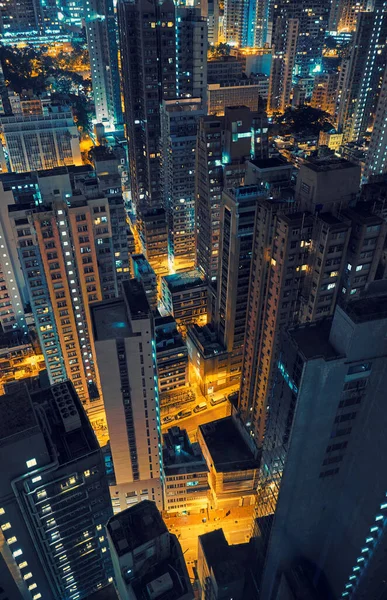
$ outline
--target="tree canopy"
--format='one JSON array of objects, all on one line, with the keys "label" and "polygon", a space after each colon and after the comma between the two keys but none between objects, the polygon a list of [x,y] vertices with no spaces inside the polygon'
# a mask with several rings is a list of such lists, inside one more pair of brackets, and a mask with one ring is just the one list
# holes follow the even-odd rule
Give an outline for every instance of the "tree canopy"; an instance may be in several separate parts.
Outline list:
[{"label": "tree canopy", "polygon": [[302,106],[297,108],[287,108],[283,114],[275,116],[274,122],[278,127],[280,134],[297,133],[306,133],[317,134],[322,130],[326,131],[331,130],[333,126],[331,122],[332,118],[328,113],[319,109],[308,106]]}]

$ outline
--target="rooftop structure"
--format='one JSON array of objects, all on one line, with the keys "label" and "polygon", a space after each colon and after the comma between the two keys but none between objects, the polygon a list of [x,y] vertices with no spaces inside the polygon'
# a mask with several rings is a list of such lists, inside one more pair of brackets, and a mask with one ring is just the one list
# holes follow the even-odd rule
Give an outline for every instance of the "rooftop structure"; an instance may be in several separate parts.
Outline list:
[{"label": "rooftop structure", "polygon": [[[197,513],[208,507],[209,497],[208,469],[198,443],[191,444],[186,431],[174,425],[163,437],[163,455],[165,482],[165,509],[169,512]],[[180,483],[176,490],[176,476]]]},{"label": "rooftop structure", "polygon": [[219,508],[228,508],[234,506],[239,506],[242,498],[245,505],[254,503],[256,485],[257,481],[259,462],[254,456],[237,427],[232,417],[228,417],[199,426],[198,439],[205,459],[210,469],[210,475],[209,479],[211,488],[213,505]]},{"label": "rooftop structure", "polygon": [[198,541],[199,545],[198,564],[198,574],[201,590],[201,599],[212,598],[215,600],[227,600],[231,597],[235,600],[249,600],[253,598],[248,589],[247,582],[247,567],[250,551],[249,544],[245,544],[229,545],[221,528],[199,536]]},{"label": "rooftop structure", "polygon": [[144,501],[125,510],[111,519],[107,525],[107,531],[112,557],[116,582],[121,600],[193,600],[192,590],[180,545],[176,537],[169,533],[155,504],[149,501]]}]

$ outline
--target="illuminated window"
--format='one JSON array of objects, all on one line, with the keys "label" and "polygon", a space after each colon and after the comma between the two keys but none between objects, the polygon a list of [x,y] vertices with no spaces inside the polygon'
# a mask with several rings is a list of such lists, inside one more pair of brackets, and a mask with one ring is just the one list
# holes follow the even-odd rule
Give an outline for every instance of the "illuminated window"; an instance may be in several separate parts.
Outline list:
[{"label": "illuminated window", "polygon": [[20,569],[27,567],[28,565],[27,561],[24,561],[20,563],[19,566]]},{"label": "illuminated window", "polygon": [[32,577],[32,573],[30,572],[29,572],[23,576],[23,579],[26,580],[30,579]]},{"label": "illuminated window", "polygon": [[5,512],[4,508],[0,507],[0,515],[6,514],[5,513]]},{"label": "illuminated window", "polygon": [[8,545],[9,544],[10,545],[16,542],[17,540],[16,536],[13,536],[11,537],[7,540]]},{"label": "illuminated window", "polygon": [[16,558],[24,553],[21,551],[23,550],[19,549],[14,552],[13,553],[13,557]]},{"label": "illuminated window", "polygon": [[31,592],[32,590],[37,588],[37,584],[36,583],[32,583],[32,584],[28,586],[28,588]]},{"label": "illuminated window", "polygon": [[37,477],[32,478],[32,483],[36,483],[40,481],[41,481],[42,477],[41,476],[37,476]]},{"label": "illuminated window", "polygon": [[3,531],[7,531],[6,530],[11,528],[11,526],[10,522],[8,522],[6,523],[2,525],[1,524],[1,528]]},{"label": "illuminated window", "polygon": [[26,464],[28,468],[31,468],[37,465],[37,462],[35,458],[33,458],[31,459],[26,461]]},{"label": "illuminated window", "polygon": [[84,472],[84,476],[87,477],[91,476],[90,475],[90,470],[85,470]]}]

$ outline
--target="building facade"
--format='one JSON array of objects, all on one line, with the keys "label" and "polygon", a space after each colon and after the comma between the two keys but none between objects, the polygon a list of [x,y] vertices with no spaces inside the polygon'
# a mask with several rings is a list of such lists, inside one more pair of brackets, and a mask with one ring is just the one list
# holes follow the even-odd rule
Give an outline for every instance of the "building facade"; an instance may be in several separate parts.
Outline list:
[{"label": "building facade", "polygon": [[270,74],[268,99],[267,104],[267,110],[269,114],[277,112],[284,112],[285,108],[290,105],[290,96],[292,88],[293,73],[295,62],[299,29],[299,21],[296,19],[285,20],[282,16],[278,16],[276,24],[275,36],[273,42],[273,56]]},{"label": "building facade", "polygon": [[182,270],[193,269],[195,262],[195,179],[196,145],[199,120],[205,113],[202,107],[202,98],[185,98],[178,101],[167,101],[163,103],[162,112],[162,145],[163,189],[164,203],[167,213],[168,235],[168,262],[171,272]]},{"label": "building facade", "polygon": [[202,454],[198,442],[191,444],[187,432],[177,427],[171,427],[163,437],[163,457],[165,481],[164,490],[165,501],[164,506],[165,510],[172,513],[195,514],[206,511],[209,504],[208,468]]},{"label": "building facade", "polygon": [[[322,597],[359,598],[376,597],[383,586],[383,560],[386,544],[385,530],[386,492],[384,482],[375,477],[368,465],[373,464],[378,471],[384,469],[385,457],[383,450],[383,419],[385,346],[382,340],[385,323],[385,292],[369,287],[369,294],[351,304],[345,309],[337,308],[332,322],[294,328],[281,346],[281,358],[277,365],[277,384],[273,394],[263,457],[260,506],[272,511],[271,502],[276,506],[261,589],[261,598],[282,598],[278,584],[288,577],[293,567],[303,561],[309,565],[310,578],[319,583],[325,580],[330,592]],[[365,435],[364,423],[373,435]]]},{"label": "building facade", "polygon": [[100,193],[98,179],[89,167],[74,170],[63,169],[39,174],[39,187],[43,203],[33,208],[28,204],[14,204],[9,207],[9,216],[29,298],[51,383],[56,383],[70,378],[92,421],[98,423],[103,417],[103,408],[90,319],[90,303],[118,296],[121,281],[129,278],[126,229],[113,237],[112,229],[113,219],[120,210],[125,221],[123,201],[117,204],[117,196],[110,200]]},{"label": "building facade", "polygon": [[141,283],[133,279],[123,283],[123,297],[96,304],[91,309],[97,361],[100,378],[114,470],[114,479],[111,483],[110,490],[114,513],[118,512],[144,499],[151,499],[161,510],[163,506],[162,483],[162,463],[158,385],[153,318]]},{"label": "building facade", "polygon": [[84,3],[84,13],[89,54],[95,109],[95,117],[96,123],[105,125],[105,131],[111,131],[122,124],[123,117],[121,103],[120,82],[119,78],[116,17],[112,0],[94,0]]},{"label": "building facade", "polygon": [[71,111],[67,109],[63,111],[53,112],[47,115],[15,116],[1,117],[1,129],[5,142],[11,170],[18,173],[71,165],[81,166],[82,162],[79,141],[79,135]]},{"label": "building facade", "polygon": [[[59,597],[74,600],[84,597],[106,584],[113,575],[108,544],[102,528],[112,513],[107,482],[101,450],[72,385],[66,382],[30,394],[23,385],[11,394],[1,397],[1,428],[2,479],[0,521],[2,544],[1,555],[11,580],[18,586],[20,595],[9,592],[8,598],[55,599]],[[2,576],[1,586],[6,585]]]},{"label": "building facade", "polygon": [[162,278],[161,289],[161,303],[166,313],[173,315],[179,329],[185,338],[188,327],[193,324],[205,325],[207,321],[207,284],[198,270],[194,270],[189,271],[166,276]]}]

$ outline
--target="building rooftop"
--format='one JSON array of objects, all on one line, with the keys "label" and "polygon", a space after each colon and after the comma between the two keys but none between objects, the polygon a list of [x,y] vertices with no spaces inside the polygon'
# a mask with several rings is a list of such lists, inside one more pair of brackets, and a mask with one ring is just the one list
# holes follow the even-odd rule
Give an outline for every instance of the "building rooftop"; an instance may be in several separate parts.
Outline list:
[{"label": "building rooftop", "polygon": [[116,551],[119,556],[126,554],[154,539],[169,532],[154,502],[148,500],[144,500],[121,512],[111,518],[106,526]]},{"label": "building rooftop", "polygon": [[275,157],[264,159],[258,159],[250,160],[250,162],[260,169],[269,169],[282,167],[281,168],[287,167],[290,169],[294,168],[292,164],[283,159]]},{"label": "building rooftop", "polygon": [[0,444],[8,443],[12,443],[12,436],[19,434],[29,435],[32,429],[40,428],[39,426],[32,403],[31,399],[26,387],[24,387],[12,393],[1,396],[0,409]]},{"label": "building rooftop", "polygon": [[153,275],[152,274],[156,277],[153,269],[150,264],[147,260],[144,254],[132,254],[131,259],[134,264],[134,268],[137,273],[136,274],[142,275],[149,274]]},{"label": "building rooftop", "polygon": [[215,469],[219,472],[228,472],[241,470],[254,469],[259,468],[259,461],[255,459],[253,454],[243,439],[232,417],[227,417],[206,424],[200,425],[199,428],[212,459]]},{"label": "building rooftop", "polygon": [[95,303],[90,306],[92,324],[94,337],[95,341],[101,341],[128,337],[132,335],[132,331],[130,323],[128,319],[127,311],[125,301],[121,298]]},{"label": "building rooftop", "polygon": [[189,329],[188,336],[197,348],[205,358],[209,358],[213,356],[227,353],[227,350],[218,340],[217,334],[213,325],[210,323],[202,327],[196,324],[195,324]]},{"label": "building rooftop", "polygon": [[181,549],[180,544],[175,535],[169,533],[170,549],[170,556],[153,566],[147,566],[146,570],[142,576],[133,581],[132,585],[136,600],[150,600],[149,586],[152,585],[153,589],[165,579],[169,580],[171,587],[166,591],[161,591],[152,597],[158,600],[193,600],[194,597],[183,555]]},{"label": "building rooftop", "polygon": [[163,279],[171,291],[174,292],[180,291],[197,287],[205,286],[205,281],[201,274],[198,270],[194,269],[193,270],[185,272],[164,276]]},{"label": "building rooftop", "polygon": [[[99,445],[82,405],[70,381],[66,381],[35,392],[31,394],[33,404],[39,406],[44,413],[45,421],[41,424],[45,434],[50,436],[51,442],[55,447],[59,463],[64,464],[92,452],[99,451]],[[47,421],[49,425],[49,432],[44,428]]]},{"label": "building rooftop", "polygon": [[337,170],[353,168],[359,168],[355,164],[343,158],[333,157],[335,158],[325,158],[321,159],[317,158],[308,158],[308,160],[304,161],[301,168],[305,167],[316,172],[330,171]]},{"label": "building rooftop", "polygon": [[244,564],[247,560],[249,544],[229,545],[224,534],[223,529],[219,529],[199,536],[199,541],[203,550],[207,564],[213,572],[218,586],[222,586],[233,581],[244,578],[245,571]]},{"label": "building rooftop", "polygon": [[326,360],[337,358],[339,355],[329,341],[330,332],[332,323],[331,317],[326,319],[322,319],[315,322],[289,329],[289,335],[307,360],[315,358],[323,358]]},{"label": "building rooftop", "polygon": [[387,280],[380,280],[374,282],[369,285],[363,296],[358,299],[347,304],[344,309],[353,322],[360,323],[383,319],[387,318]]},{"label": "building rooftop", "polygon": [[142,283],[134,279],[122,282],[122,287],[123,297],[94,303],[90,307],[94,338],[97,341],[122,338],[132,336],[132,328],[131,321],[148,317],[150,313],[148,301]]},{"label": "building rooftop", "polygon": [[135,279],[130,279],[132,280],[122,282],[122,290],[125,301],[130,311],[131,318],[135,320],[147,317],[150,313],[150,309],[147,297],[142,283]]},{"label": "building rooftop", "polygon": [[168,476],[180,473],[195,472],[207,472],[208,468],[202,454],[198,443],[191,444],[186,430],[181,430],[177,425],[169,429],[163,436],[163,462],[166,475]]}]

